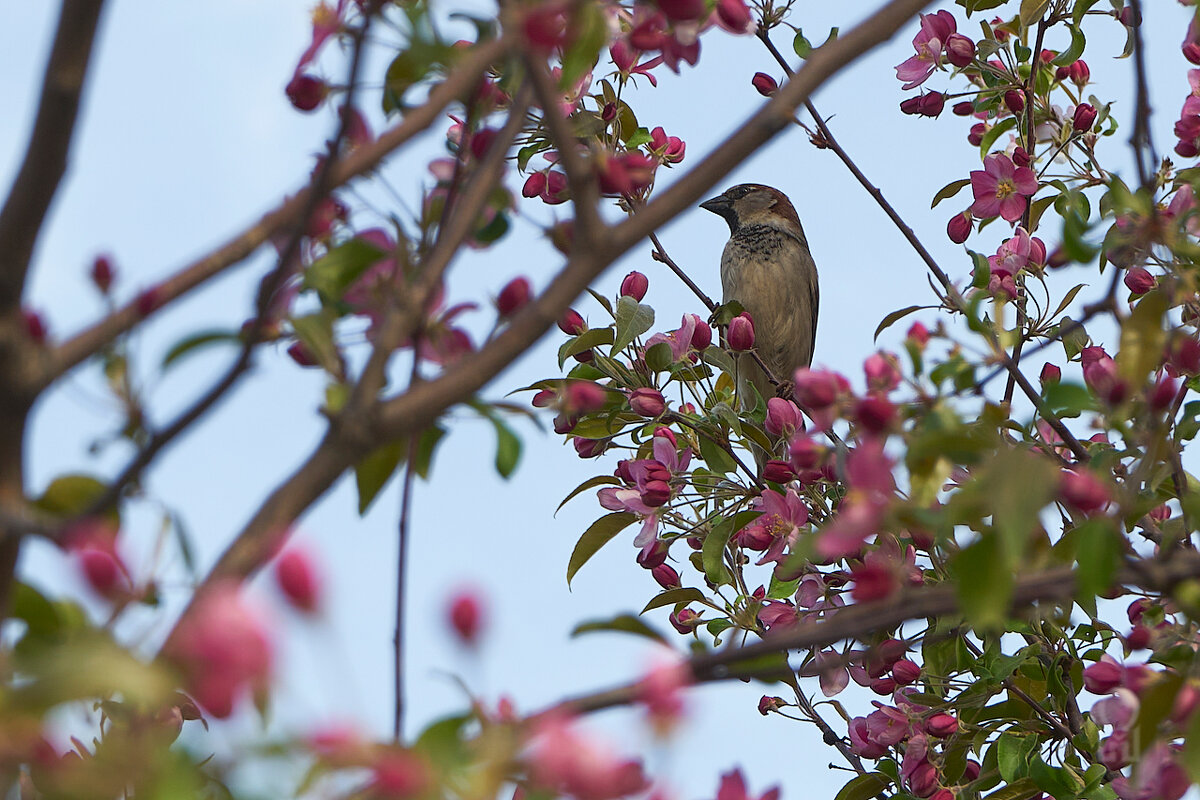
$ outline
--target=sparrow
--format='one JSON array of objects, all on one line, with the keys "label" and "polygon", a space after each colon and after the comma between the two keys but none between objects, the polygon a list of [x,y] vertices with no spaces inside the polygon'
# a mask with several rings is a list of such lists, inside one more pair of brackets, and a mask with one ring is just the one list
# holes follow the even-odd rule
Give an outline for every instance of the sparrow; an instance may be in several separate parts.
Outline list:
[{"label": "sparrow", "polygon": [[777,189],[760,184],[740,184],[699,205],[725,219],[731,234],[721,257],[720,268],[724,304],[735,300],[748,312],[754,324],[756,352],[779,383],[778,390],[748,353],[739,357],[740,393],[746,403],[746,383],[752,384],[764,399],[777,394],[790,398],[794,371],[811,364],[815,342],[819,301],[818,273],[797,213],[788,198]]}]

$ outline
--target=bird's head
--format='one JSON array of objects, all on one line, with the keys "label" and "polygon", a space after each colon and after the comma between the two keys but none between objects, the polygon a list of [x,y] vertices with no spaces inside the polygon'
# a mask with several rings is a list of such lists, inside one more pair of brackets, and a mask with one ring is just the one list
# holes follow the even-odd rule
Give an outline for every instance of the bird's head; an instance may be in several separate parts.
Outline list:
[{"label": "bird's head", "polygon": [[797,214],[788,198],[780,191],[768,186],[756,184],[740,184],[729,189],[722,194],[701,203],[700,207],[721,216],[728,223],[731,233],[736,233],[741,227],[749,225],[766,225],[799,231],[800,224]]}]

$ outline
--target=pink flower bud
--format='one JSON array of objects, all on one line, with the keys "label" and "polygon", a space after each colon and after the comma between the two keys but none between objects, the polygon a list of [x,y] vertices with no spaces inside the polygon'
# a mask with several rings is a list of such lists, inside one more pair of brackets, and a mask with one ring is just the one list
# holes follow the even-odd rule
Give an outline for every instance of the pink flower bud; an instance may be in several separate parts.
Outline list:
[{"label": "pink flower bud", "polygon": [[304,74],[296,74],[285,88],[285,92],[292,105],[298,110],[308,112],[315,110],[323,101],[327,95],[329,90],[325,82],[313,76]]},{"label": "pink flower bud", "polygon": [[527,178],[522,189],[522,195],[527,198],[532,198],[537,197],[545,191],[547,184],[546,172],[533,172]]},{"label": "pink flower bud", "polygon": [[692,314],[695,323],[690,344],[692,348],[701,353],[710,346],[712,341],[712,330],[708,323],[701,319],[698,315]]},{"label": "pink flower bud", "polygon": [[771,459],[764,464],[763,471],[763,478],[768,481],[781,484],[787,483],[795,478],[795,472],[788,463],[780,460]]},{"label": "pink flower bud", "polygon": [[978,778],[981,772],[981,764],[973,759],[968,759],[965,768],[963,778],[965,782],[972,782]]},{"label": "pink flower bud", "polygon": [[766,716],[772,711],[776,711],[785,704],[783,698],[763,695],[758,704],[758,710],[761,715]]},{"label": "pink flower bud", "polygon": [[904,114],[924,116],[934,118],[940,115],[944,107],[946,96],[939,92],[927,92],[901,102],[900,109]]},{"label": "pink flower bud", "polygon": [[981,122],[973,125],[970,130],[967,139],[969,144],[977,147],[981,145],[983,137],[987,132],[988,128],[986,123]]},{"label": "pink flower bud", "polygon": [[611,122],[616,118],[618,110],[616,103],[608,102],[603,107],[601,113],[601,119],[605,122]]},{"label": "pink flower bud", "polygon": [[969,211],[965,211],[953,216],[949,221],[947,227],[947,234],[950,240],[957,244],[963,244],[969,236],[972,230],[972,217]]},{"label": "pink flower bud", "polygon": [[877,695],[885,696],[893,694],[896,688],[896,684],[893,678],[887,677],[881,677],[871,681],[868,688]]},{"label": "pink flower bud", "polygon": [[1200,701],[1200,690],[1194,680],[1189,680],[1177,692],[1170,715],[1170,719],[1177,724],[1184,725],[1195,711]]},{"label": "pink flower bud", "polygon": [[291,605],[298,610],[308,613],[315,612],[319,605],[321,594],[320,581],[314,563],[307,553],[298,549],[291,549],[284,552],[276,561],[274,573],[277,584],[281,592]]},{"label": "pink flower bud", "polygon": [[[1125,6],[1118,14],[1118,18],[1121,23],[1128,27],[1135,27],[1139,26],[1141,21],[1136,9],[1132,6]],[[1192,62],[1200,65],[1200,60]]]},{"label": "pink flower bud", "polygon": [[1127,649],[1131,651],[1145,649],[1149,646],[1151,638],[1151,633],[1148,628],[1139,625],[1132,628],[1124,638],[1124,642]]},{"label": "pink flower bud", "polygon": [[1178,384],[1175,379],[1164,374],[1156,382],[1149,394],[1148,403],[1151,408],[1156,411],[1164,411],[1172,405],[1178,395]]},{"label": "pink flower bud", "polygon": [[636,559],[637,563],[645,569],[651,570],[665,563],[669,553],[669,548],[667,543],[661,540],[655,540],[651,547],[639,550]]},{"label": "pink flower bud", "polygon": [[451,597],[447,611],[447,617],[452,629],[463,643],[469,645],[476,644],[481,633],[483,622],[483,603],[478,594],[471,590],[462,590]]},{"label": "pink flower bud", "polygon": [[945,52],[947,60],[956,67],[961,68],[968,66],[974,59],[976,52],[976,45],[971,39],[962,34],[954,33],[947,38],[945,44]]},{"label": "pink flower bud", "polygon": [[89,545],[76,550],[80,568],[90,587],[100,596],[112,599],[117,597],[120,593],[123,570],[118,557],[112,548]]},{"label": "pink flower bud", "polygon": [[573,336],[578,335],[587,329],[582,317],[576,310],[568,308],[564,313],[557,323],[560,330],[562,330],[565,334]]},{"label": "pink flower bud", "polygon": [[691,632],[700,625],[702,621],[699,614],[693,610],[686,607],[670,615],[669,620],[678,632],[685,635]]},{"label": "pink flower bud", "polygon": [[969,101],[962,101],[952,105],[952,113],[957,116],[962,116],[964,117],[973,115],[975,112],[974,104]]},{"label": "pink flower bud", "polygon": [[830,407],[835,403],[842,388],[840,376],[833,372],[802,367],[795,372],[795,396],[801,407],[812,410],[820,410]]},{"label": "pink flower bud", "polygon": [[677,22],[684,21],[692,21],[702,19],[706,14],[706,8],[704,0],[654,0],[657,6],[669,20]]},{"label": "pink flower bud", "polygon": [[1061,378],[1061,370],[1058,366],[1046,361],[1039,375],[1039,381],[1043,387],[1060,382]]},{"label": "pink flower bud", "polygon": [[573,412],[582,413],[590,413],[601,409],[607,404],[607,394],[604,389],[594,382],[586,381],[572,381],[567,384],[565,392],[565,406]]},{"label": "pink flower bud", "polygon": [[938,713],[926,720],[925,726],[926,732],[935,737],[940,738],[945,738],[958,732],[959,728],[959,722],[957,718],[951,715],[943,713]]},{"label": "pink flower bud", "polygon": [[771,97],[779,88],[777,81],[771,76],[765,73],[759,72],[752,77],[752,85],[760,94],[766,97]]},{"label": "pink flower bud", "polygon": [[628,296],[639,302],[645,297],[648,289],[648,280],[645,275],[637,271],[631,271],[623,280],[620,287],[620,294],[623,296]]},{"label": "pink flower bud", "polygon": [[1090,82],[1090,70],[1086,62],[1082,60],[1078,60],[1068,67],[1068,75],[1071,81],[1081,88]]},{"label": "pink flower bud", "polygon": [[1025,99],[1023,91],[1013,89],[1005,92],[1003,99],[1006,106],[1014,115],[1018,115],[1025,109]]},{"label": "pink flower bud", "polygon": [[799,471],[806,471],[815,469],[822,463],[827,452],[826,448],[804,434],[800,434],[793,438],[789,446],[789,453],[792,466]]},{"label": "pink flower bud", "polygon": [[502,319],[510,317],[526,305],[532,297],[532,290],[529,280],[523,276],[515,278],[503,287],[497,298],[496,304],[499,315]]},{"label": "pink flower bud", "polygon": [[899,385],[902,376],[895,365],[894,359],[877,352],[868,357],[864,363],[864,369],[868,390],[875,393],[886,393],[891,391]]},{"label": "pink flower bud", "polygon": [[1063,470],[1059,491],[1063,502],[1080,513],[1089,514],[1103,509],[1111,499],[1110,489],[1091,472],[1085,469],[1079,471]]},{"label": "pink flower bud", "polygon": [[680,577],[676,570],[667,564],[661,564],[651,569],[651,574],[654,579],[663,589],[668,590],[680,588],[681,584]]},{"label": "pink flower bud", "polygon": [[[882,564],[874,563],[860,563],[852,568],[850,577],[853,582],[851,594],[855,601],[862,603],[885,599],[899,588],[895,575]],[[893,687],[897,684],[894,679],[885,679],[881,677],[876,680],[890,680]]]},{"label": "pink flower bud", "polygon": [[573,437],[572,443],[579,457],[585,459],[598,457],[608,448],[609,440],[604,439],[596,440],[579,437]]},{"label": "pink flower bud", "polygon": [[768,434],[774,437],[790,437],[798,430],[803,429],[803,420],[800,412],[796,405],[790,401],[779,397],[772,397],[767,400],[767,410],[764,427]]},{"label": "pink flower bud", "polygon": [[[1011,157],[1014,163],[1019,167],[1028,167],[1032,163],[1032,159],[1029,153],[1022,147],[1018,145],[1014,149]],[[1043,246],[1043,259],[1044,257],[1044,244]]]},{"label": "pink flower bud", "polygon": [[110,257],[106,255],[100,255],[95,258],[92,265],[90,275],[93,284],[104,294],[108,293],[114,280],[115,275],[115,271]]},{"label": "pink flower bud", "polygon": [[1194,375],[1200,372],[1200,341],[1192,337],[1185,336],[1175,340],[1168,353],[1168,365],[1180,373]]},{"label": "pink flower bud", "polygon": [[1078,132],[1085,132],[1091,129],[1098,115],[1096,108],[1090,104],[1086,103],[1081,103],[1076,108],[1073,117],[1073,129]]},{"label": "pink flower bud", "polygon": [[642,387],[634,390],[629,397],[629,403],[632,410],[638,415],[650,418],[656,418],[664,413],[666,406],[664,398],[661,392],[655,389]]},{"label": "pink flower bud", "polygon": [[319,366],[319,362],[313,353],[303,341],[297,340],[288,347],[286,352],[293,361],[300,366],[305,367],[315,367]]},{"label": "pink flower bud", "polygon": [[1200,66],[1200,43],[1192,42],[1187,42],[1182,47],[1182,52],[1186,60],[1195,65]]},{"label": "pink flower bud", "polygon": [[26,333],[30,339],[36,344],[44,344],[47,338],[48,330],[43,318],[38,312],[28,309],[22,309],[21,313]]},{"label": "pink flower bud", "polygon": [[890,429],[894,424],[897,416],[895,407],[886,397],[878,396],[869,396],[858,400],[855,409],[855,416],[862,428],[873,433],[880,434]]},{"label": "pink flower bud", "polygon": [[729,349],[740,352],[752,349],[755,343],[755,333],[753,321],[748,312],[743,312],[729,322],[727,333]]},{"label": "pink flower bud", "polygon": [[671,491],[668,483],[661,480],[648,480],[645,483],[641,493],[641,498],[642,502],[651,507],[656,508],[665,504],[670,498]]},{"label": "pink flower bud", "polygon": [[917,681],[921,675],[921,667],[909,659],[901,659],[894,664],[892,668],[892,676],[898,685],[903,686],[909,685]]},{"label": "pink flower bud", "polygon": [[1133,295],[1141,295],[1151,290],[1156,285],[1156,279],[1148,270],[1143,267],[1138,266],[1128,270],[1123,279],[1124,283]]},{"label": "pink flower bud", "polygon": [[917,321],[912,324],[906,334],[906,339],[918,347],[923,349],[927,345],[930,338],[930,333],[923,323]]},{"label": "pink flower bud", "polygon": [[143,289],[135,299],[135,307],[139,315],[144,317],[149,315],[155,311],[161,306],[162,302],[161,290],[156,286]]},{"label": "pink flower bud", "polygon": [[1084,686],[1088,691],[1098,695],[1108,695],[1124,684],[1124,668],[1113,661],[1099,661],[1083,669],[1083,676]]},{"label": "pink flower bud", "polygon": [[552,406],[557,401],[558,397],[557,393],[549,389],[544,389],[537,392],[532,398],[531,403],[534,407],[543,408]]},{"label": "pink flower bud", "polygon": [[746,32],[750,30],[753,20],[750,12],[744,0],[718,0],[716,7],[716,12],[719,18],[731,31]]},{"label": "pink flower bud", "polygon": [[532,8],[526,15],[523,21],[523,32],[528,43],[538,52],[547,53],[564,45],[567,39],[567,19],[564,6],[556,3],[548,3],[538,7]]}]

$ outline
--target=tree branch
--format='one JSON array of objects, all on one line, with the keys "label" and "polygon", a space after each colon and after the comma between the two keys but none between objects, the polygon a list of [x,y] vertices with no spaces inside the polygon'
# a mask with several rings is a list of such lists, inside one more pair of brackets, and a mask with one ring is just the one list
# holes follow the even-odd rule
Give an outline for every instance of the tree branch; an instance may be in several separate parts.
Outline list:
[{"label": "tree branch", "polygon": [[19,306],[34,247],[43,226],[46,214],[66,171],[68,155],[76,126],[80,102],[104,0],[63,0],[57,30],[43,79],[42,90],[34,125],[21,167],[0,213],[0,314]]},{"label": "tree branch", "polygon": [[[384,159],[432,124],[448,104],[464,95],[474,84],[485,69],[505,52],[509,45],[503,38],[481,44],[471,50],[445,80],[433,88],[424,104],[406,113],[402,122],[379,136],[374,142],[361,146],[343,160],[330,176],[330,189],[334,189],[376,168]],[[274,234],[297,222],[310,198],[311,188],[304,188],[212,252],[192,262],[156,286],[156,298],[160,306],[173,302],[248,257]],[[73,367],[99,351],[115,338],[136,326],[144,317],[134,300],[61,344],[53,350],[34,390],[39,391]]]}]

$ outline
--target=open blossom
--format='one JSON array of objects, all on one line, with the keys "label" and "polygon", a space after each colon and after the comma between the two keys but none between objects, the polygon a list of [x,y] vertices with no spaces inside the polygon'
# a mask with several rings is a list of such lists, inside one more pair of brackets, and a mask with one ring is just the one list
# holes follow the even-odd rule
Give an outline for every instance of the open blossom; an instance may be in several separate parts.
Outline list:
[{"label": "open blossom", "polygon": [[683,160],[686,147],[686,143],[676,136],[668,136],[662,127],[658,126],[651,131],[651,142],[649,148],[656,158],[667,164],[679,163]]},{"label": "open blossom", "polygon": [[1027,198],[1038,190],[1037,176],[1030,167],[1018,167],[1007,154],[997,153],[984,158],[984,169],[970,172],[970,177],[974,201],[970,210],[973,215],[980,218],[990,218],[998,215],[1010,222],[1018,221],[1026,208]]},{"label": "open blossom", "polygon": [[647,340],[646,345],[648,349],[658,343],[665,343],[669,346],[673,361],[680,361],[694,351],[702,351],[710,345],[712,340],[712,328],[696,314],[684,314],[681,320],[681,325],[679,329],[668,333],[656,333]]},{"label": "open blossom", "polygon": [[653,459],[629,460],[619,462],[616,473],[623,481],[623,488],[607,487],[598,491],[598,499],[602,507],[614,511],[628,511],[643,517],[642,527],[633,542],[645,555],[657,547],[658,509],[669,501],[672,492],[671,477],[686,471],[692,455],[690,447],[679,451],[667,429],[661,427],[653,438]]},{"label": "open blossom", "polygon": [[808,521],[808,510],[794,489],[789,488],[786,495],[769,489],[763,491],[762,495],[755,500],[755,509],[761,511],[761,515],[744,530],[745,536],[753,538],[757,536],[770,543],[761,559],[756,563],[761,564],[781,559],[785,551],[793,546],[798,539],[802,528]]},{"label": "open blossom", "polygon": [[916,54],[895,67],[898,80],[904,81],[903,89],[907,90],[917,87],[926,80],[940,63],[947,40],[956,32],[956,21],[951,13],[943,10],[933,14],[921,14],[920,30],[912,41]]},{"label": "open blossom", "polygon": [[623,38],[614,41],[610,46],[610,55],[614,64],[622,76],[626,78],[636,75],[644,75],[653,86],[657,87],[657,80],[651,70],[664,62],[662,56],[654,57],[644,62],[640,60],[643,54],[639,49],[635,48],[628,39]]},{"label": "open blossom", "polygon": [[640,761],[621,758],[603,743],[583,733],[566,713],[554,713],[545,716],[538,722],[534,731],[528,757],[531,777],[535,783],[549,790],[581,800],[611,800],[641,791],[647,784]]}]

